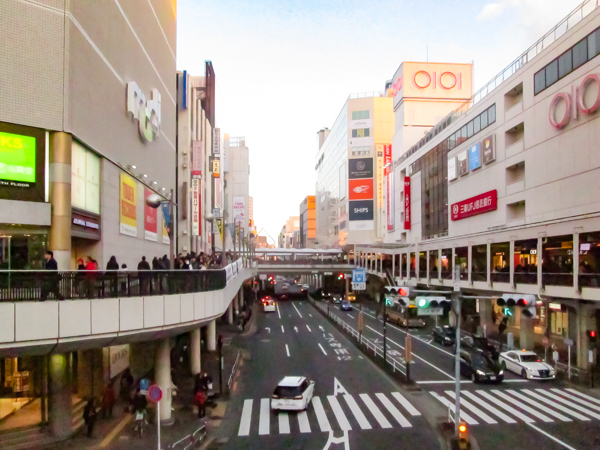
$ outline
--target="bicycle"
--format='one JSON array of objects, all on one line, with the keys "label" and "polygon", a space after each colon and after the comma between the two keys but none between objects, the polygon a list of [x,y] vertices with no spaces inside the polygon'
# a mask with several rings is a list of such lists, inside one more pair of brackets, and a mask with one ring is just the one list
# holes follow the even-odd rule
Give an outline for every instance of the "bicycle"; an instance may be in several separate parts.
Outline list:
[{"label": "bicycle", "polygon": [[135,411],[135,418],[136,424],[134,428],[134,432],[138,433],[140,438],[142,438],[143,437],[144,429],[147,424],[147,422],[146,418],[147,414],[145,410]]}]

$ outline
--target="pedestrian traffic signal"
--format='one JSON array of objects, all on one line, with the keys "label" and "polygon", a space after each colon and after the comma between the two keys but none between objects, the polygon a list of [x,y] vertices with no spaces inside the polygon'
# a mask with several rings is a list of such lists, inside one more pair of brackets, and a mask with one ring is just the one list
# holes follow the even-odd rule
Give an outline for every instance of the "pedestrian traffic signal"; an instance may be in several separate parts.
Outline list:
[{"label": "pedestrian traffic signal", "polygon": [[458,428],[458,447],[459,449],[468,448],[470,447],[469,442],[468,430],[467,426],[465,422],[460,422]]},{"label": "pedestrian traffic signal", "polygon": [[537,318],[536,309],[536,303],[537,299],[535,295],[524,294],[503,294],[502,298],[497,299],[497,305],[502,307],[506,306],[510,307],[515,306],[522,308],[522,313],[525,317],[532,318]]},{"label": "pedestrian traffic signal", "polygon": [[338,276],[338,280],[341,280],[345,278],[345,274],[341,274]]},{"label": "pedestrian traffic signal", "polygon": [[388,294],[394,294],[398,295],[402,297],[409,297],[410,295],[410,288],[405,286],[386,286],[385,289],[385,293]]}]

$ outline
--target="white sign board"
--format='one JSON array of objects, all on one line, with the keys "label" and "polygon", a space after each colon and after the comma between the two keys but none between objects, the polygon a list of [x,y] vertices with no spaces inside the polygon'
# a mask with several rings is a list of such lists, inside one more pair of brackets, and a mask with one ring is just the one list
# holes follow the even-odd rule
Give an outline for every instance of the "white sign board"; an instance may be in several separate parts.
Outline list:
[{"label": "white sign board", "polygon": [[191,181],[191,208],[192,236],[200,236],[200,210],[201,180],[197,178],[193,178]]},{"label": "white sign board", "polygon": [[417,308],[417,315],[420,316],[439,316],[443,315],[443,308],[435,308],[431,307],[433,308]]},{"label": "white sign board", "polygon": [[113,378],[117,375],[122,372],[129,367],[129,343],[124,345],[112,346],[109,347],[109,356],[110,378]]},{"label": "white sign board", "polygon": [[267,275],[265,274],[259,274],[259,279],[262,280],[267,280]]},{"label": "white sign board", "polygon": [[353,291],[362,290],[366,290],[366,282],[353,282],[352,285],[352,289]]},{"label": "white sign board", "polygon": [[245,217],[245,197],[241,196],[233,196],[233,213],[234,223],[240,222],[245,226],[246,222]]},{"label": "white sign board", "polygon": [[220,156],[220,128],[214,128],[213,131],[213,156]]}]

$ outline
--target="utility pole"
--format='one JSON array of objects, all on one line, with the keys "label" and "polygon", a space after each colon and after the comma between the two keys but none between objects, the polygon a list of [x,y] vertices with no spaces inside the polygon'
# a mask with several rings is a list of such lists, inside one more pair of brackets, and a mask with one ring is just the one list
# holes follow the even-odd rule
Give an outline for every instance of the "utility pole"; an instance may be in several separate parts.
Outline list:
[{"label": "utility pole", "polygon": [[384,367],[387,361],[387,351],[386,326],[387,306],[387,302],[384,294],[383,297],[383,302],[384,300],[383,309],[383,349]]},{"label": "utility pole", "polygon": [[452,301],[452,308],[456,315],[456,336],[455,373],[455,412],[454,416],[455,428],[455,435],[458,440],[459,435],[460,413],[460,337],[461,309],[460,282],[460,266],[455,266],[454,271],[454,290],[451,295]]}]

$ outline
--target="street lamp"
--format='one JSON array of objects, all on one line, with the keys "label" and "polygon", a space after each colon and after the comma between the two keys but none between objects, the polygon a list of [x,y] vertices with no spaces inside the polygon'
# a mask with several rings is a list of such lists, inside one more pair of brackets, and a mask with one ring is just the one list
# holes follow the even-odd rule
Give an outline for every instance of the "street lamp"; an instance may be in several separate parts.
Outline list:
[{"label": "street lamp", "polygon": [[169,204],[169,212],[170,226],[167,228],[170,242],[170,266],[171,270],[174,269],[174,232],[173,227],[175,223],[173,215],[174,208],[173,197],[173,190],[171,189],[170,199],[166,200],[158,194],[154,193],[146,197],[145,200],[146,205],[154,209],[158,208],[163,204]]}]

